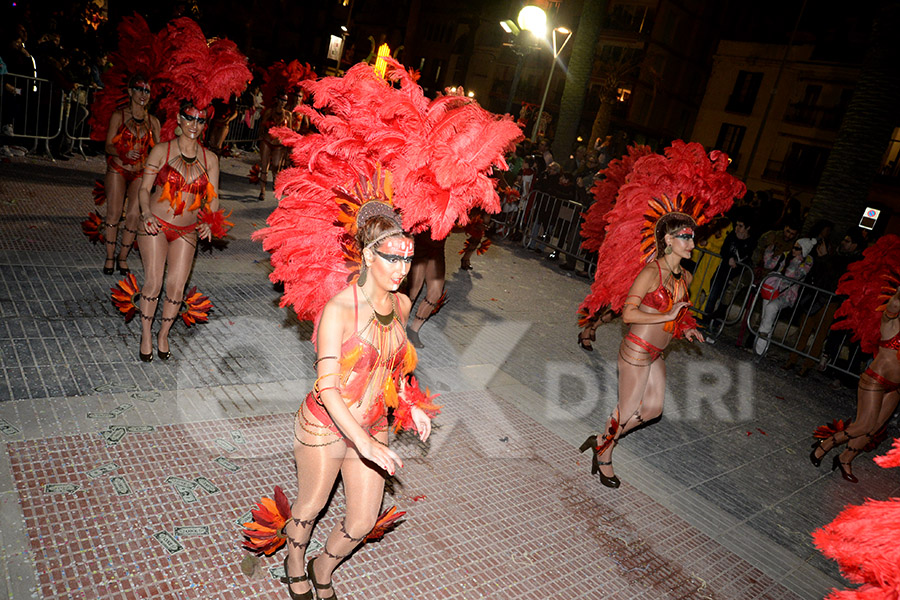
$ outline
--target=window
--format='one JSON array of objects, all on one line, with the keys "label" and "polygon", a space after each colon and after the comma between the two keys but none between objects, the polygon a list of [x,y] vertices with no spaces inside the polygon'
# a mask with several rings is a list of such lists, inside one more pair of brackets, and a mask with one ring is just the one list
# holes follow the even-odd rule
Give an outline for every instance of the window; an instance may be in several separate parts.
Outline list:
[{"label": "window", "polygon": [[815,186],[819,181],[829,154],[828,148],[793,142],[783,164],[782,178],[787,182],[807,186]]},{"label": "window", "polygon": [[723,123],[720,129],[717,140],[715,144],[715,148],[728,154],[734,161],[738,158],[742,142],[746,131],[746,127],[727,123]]},{"label": "window", "polygon": [[726,111],[751,115],[760,86],[762,80],[763,74],[741,70],[738,75],[731,95],[726,106]]}]

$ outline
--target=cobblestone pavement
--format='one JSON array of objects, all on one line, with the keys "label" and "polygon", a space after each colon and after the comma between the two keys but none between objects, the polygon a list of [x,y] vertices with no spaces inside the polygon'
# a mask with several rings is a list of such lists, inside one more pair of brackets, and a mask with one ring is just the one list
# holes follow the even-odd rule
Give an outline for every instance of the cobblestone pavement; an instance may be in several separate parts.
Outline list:
[{"label": "cobblestone pavement", "polygon": [[[575,448],[602,424],[615,402],[615,354],[623,329],[617,322],[600,329],[593,354],[577,348],[574,310],[589,284],[511,242],[498,242],[467,271],[456,270],[462,238],[454,234],[447,243],[449,304],[423,327],[419,375],[445,406],[427,446],[403,436],[393,442],[406,460],[384,502],[407,512],[405,522],[379,542],[366,546],[335,573],[336,588],[344,598],[820,598],[842,581],[836,568],[813,549],[809,533],[832,519],[845,504],[898,494],[898,483],[864,457],[853,466],[862,483],[854,486],[807,462],[809,434],[821,422],[854,413],[853,392],[832,390],[817,376],[799,380],[722,342],[714,346],[675,343],[668,355],[667,409],[661,421],[623,439],[614,456],[623,487],[610,491],[589,475],[589,459]],[[277,305],[279,297],[267,280],[267,255],[248,236],[263,224],[276,202],[251,202],[257,192],[245,181],[252,156],[223,160],[222,197],[236,224],[227,247],[200,252],[190,283],[209,296],[215,306],[208,324],[172,329],[172,361],[138,362],[139,322],[126,324],[108,298],[117,278],[101,274],[103,249],[80,234],[80,223],[93,208],[91,188],[105,167],[99,158],[56,163],[33,157],[0,163],[0,437],[0,517],[3,521],[0,572],[10,598],[252,598],[287,597],[277,580],[279,557],[264,558],[254,578],[240,573],[239,522],[257,499],[279,485],[297,495],[290,453],[290,418],[312,381],[311,327]],[[313,538],[319,543],[342,512],[340,485]],[[180,493],[165,481],[174,475],[194,483]],[[128,262],[141,281],[140,259],[134,252]]]}]

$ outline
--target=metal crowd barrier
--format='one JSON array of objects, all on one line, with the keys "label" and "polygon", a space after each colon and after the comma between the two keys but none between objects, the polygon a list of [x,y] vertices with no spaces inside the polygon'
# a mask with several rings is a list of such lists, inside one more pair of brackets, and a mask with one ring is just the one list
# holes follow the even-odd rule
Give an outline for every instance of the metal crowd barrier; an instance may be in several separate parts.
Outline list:
[{"label": "metal crowd barrier", "polygon": [[[834,313],[843,301],[842,297],[823,289],[791,278],[779,273],[767,273],[759,280],[746,287],[737,312],[731,311],[725,325],[742,324],[737,340],[741,341],[746,330],[757,340],[763,340],[767,343],[763,356],[776,347],[849,376],[858,378],[861,371],[860,362],[864,358],[858,343],[852,342],[850,331],[831,329]],[[779,283],[777,287],[783,286],[782,294],[791,286],[797,286],[797,299],[792,306],[781,307],[770,333],[760,334],[760,321],[765,300],[762,296],[762,282],[768,280]],[[729,304],[729,309],[737,305],[734,296]],[[749,266],[738,263],[742,269],[749,270]],[[823,356],[827,359],[822,363]]]},{"label": "metal crowd barrier", "polygon": [[94,91],[94,88],[77,87],[64,95],[63,105],[64,133],[71,148],[79,152],[86,161],[86,156],[82,144],[86,141],[90,141],[89,109]]},{"label": "metal crowd barrier", "polygon": [[578,201],[559,198],[545,192],[532,190],[526,199],[520,200],[519,214],[518,218],[523,236],[522,245],[530,249],[549,249],[566,255],[570,261],[583,262],[589,274],[593,273],[596,268],[596,256],[585,252],[581,247],[580,225],[585,206]]},{"label": "metal crowd barrier", "polygon": [[0,132],[4,137],[30,144],[29,152],[35,152],[40,141],[44,141],[44,149],[47,155],[53,158],[49,148],[49,141],[62,133],[64,117],[63,103],[64,91],[57,89],[50,80],[8,73],[0,76]]},{"label": "metal crowd barrier", "polygon": [[244,119],[249,111],[253,111],[252,107],[244,105],[237,105],[237,117],[230,122],[228,133],[223,143],[228,144],[247,143],[255,145],[258,140],[261,113],[256,116],[252,121],[249,127]]}]

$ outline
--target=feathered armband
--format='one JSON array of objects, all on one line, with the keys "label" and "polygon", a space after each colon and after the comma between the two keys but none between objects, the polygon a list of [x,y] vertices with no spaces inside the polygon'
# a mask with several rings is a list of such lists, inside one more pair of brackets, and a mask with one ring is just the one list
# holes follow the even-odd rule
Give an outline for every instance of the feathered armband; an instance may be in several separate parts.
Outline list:
[{"label": "feathered armband", "polygon": [[230,228],[234,226],[234,223],[227,220],[231,213],[225,214],[223,209],[216,211],[211,211],[206,208],[199,210],[198,217],[198,222],[207,224],[210,228],[211,234],[214,238],[223,238],[227,233]]},{"label": "feathered armband", "polygon": [[394,431],[398,432],[402,429],[416,429],[411,412],[414,407],[421,409],[432,419],[440,413],[441,406],[432,402],[439,395],[431,394],[428,388],[423,392],[414,376],[408,375],[404,392],[399,395],[398,407],[394,409]]},{"label": "feathered armband", "polygon": [[680,338],[684,337],[685,332],[694,329],[698,328],[698,324],[694,317],[686,305],[679,312],[678,316],[672,321],[665,323],[663,327],[664,330],[673,334],[675,338]]}]

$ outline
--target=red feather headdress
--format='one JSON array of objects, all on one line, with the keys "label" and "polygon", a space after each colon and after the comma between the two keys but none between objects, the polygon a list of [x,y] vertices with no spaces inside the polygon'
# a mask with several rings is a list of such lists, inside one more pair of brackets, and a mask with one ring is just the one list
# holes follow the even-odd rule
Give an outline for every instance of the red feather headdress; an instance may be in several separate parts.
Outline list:
[{"label": "red feather headdress", "polygon": [[495,213],[501,207],[490,173],[492,168],[507,168],[502,154],[522,137],[519,128],[507,117],[498,117],[481,108],[472,98],[446,95],[429,101],[411,74],[394,61],[389,61],[388,82],[377,76],[368,64],[355,65],[342,78],[332,77],[303,82],[303,88],[313,95],[315,105],[302,105],[297,111],[309,117],[318,132],[302,136],[285,127],[272,130],[291,149],[293,166],[279,174],[275,190],[282,199],[267,221],[269,226],[253,234],[272,255],[272,281],[286,284],[281,306],[292,305],[301,319],[315,319],[329,299],[351,281],[360,257],[349,255],[348,233],[339,218],[349,203],[362,202],[373,194],[385,196],[401,214],[404,229],[410,232],[430,231],[433,239],[446,238],[456,220],[466,224],[469,211],[476,206]]},{"label": "red feather headdress", "polygon": [[119,44],[118,49],[110,57],[113,66],[103,74],[104,88],[94,94],[90,109],[89,124],[91,128],[91,140],[100,141],[106,140],[109,121],[114,112],[128,105],[127,87],[129,80],[134,74],[141,73],[146,76],[153,95],[159,97],[159,91],[156,87],[160,66],[159,48],[156,42],[157,36],[152,33],[143,17],[136,13],[132,16],[123,18],[118,28]]},{"label": "red feather headdress", "polygon": [[159,104],[159,108],[165,119],[162,127],[161,140],[167,141],[173,138],[176,125],[176,118],[181,100],[190,99],[198,109],[205,109],[211,112],[211,104],[214,99],[228,100],[232,94],[239,94],[247,85],[251,77],[246,58],[229,39],[216,39],[207,41],[199,25],[189,18],[182,17],[172,21],[159,34],[157,43],[162,57],[159,84],[165,91]]},{"label": "red feather headdress", "polygon": [[746,190],[745,184],[726,172],[729,157],[720,151],[714,151],[707,155],[700,143],[686,143],[677,139],[663,154],[651,154],[637,159],[618,192],[615,205],[606,215],[606,236],[599,250],[595,280],[588,295],[580,307],[581,312],[591,314],[607,306],[617,311],[623,306],[629,288],[643,267],[656,257],[655,227],[659,218],[668,213],[677,212],[689,215],[700,225],[728,210],[736,197],[742,197]]},{"label": "red feather headdress", "polygon": [[863,352],[873,355],[877,350],[880,339],[881,317],[888,300],[896,291],[900,282],[900,237],[892,234],[884,236],[863,252],[863,259],[851,264],[839,281],[837,295],[848,296],[835,313],[835,319],[831,329],[841,329],[853,331],[853,341],[859,341]]},{"label": "red feather headdress", "polygon": [[267,108],[273,107],[276,95],[280,92],[287,94],[298,93],[302,90],[301,82],[318,77],[308,62],[304,64],[295,59],[288,64],[283,61],[279,60],[268,67],[264,73],[262,90],[263,100],[263,105]]}]

